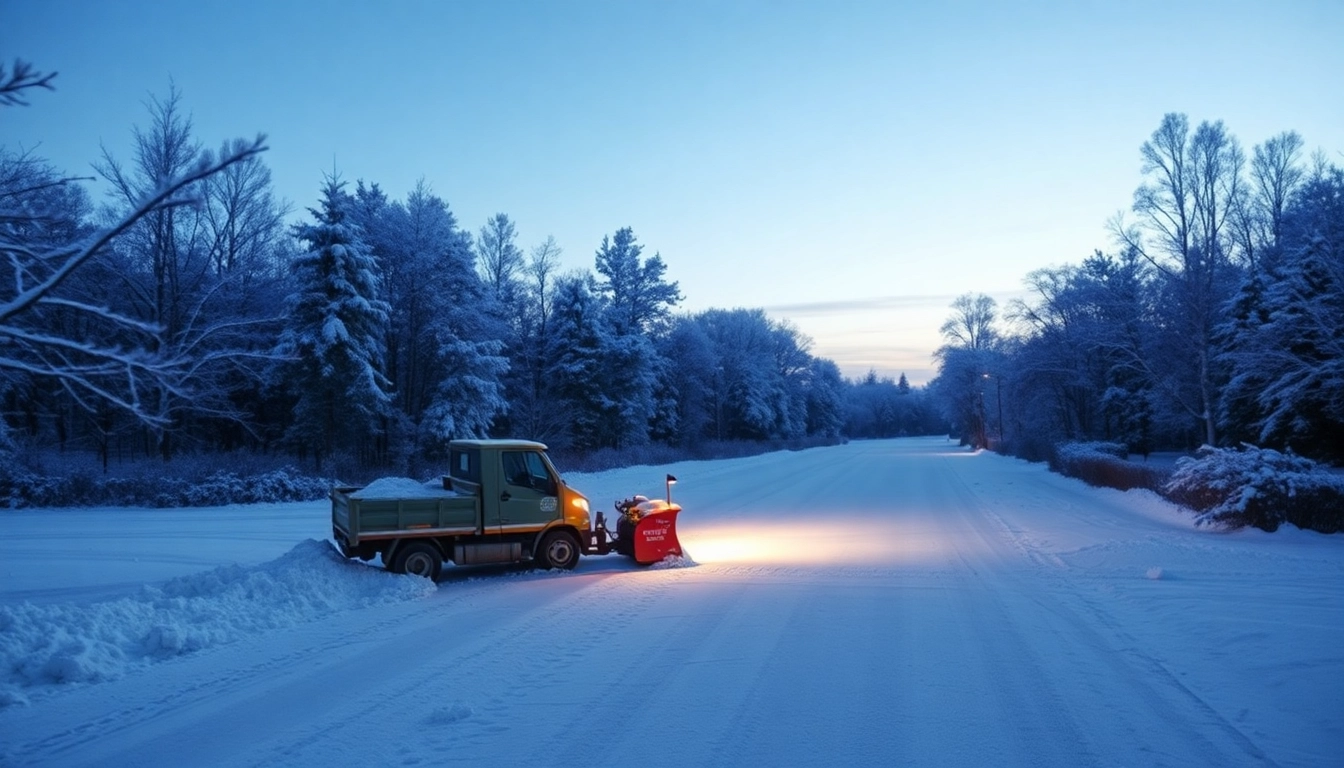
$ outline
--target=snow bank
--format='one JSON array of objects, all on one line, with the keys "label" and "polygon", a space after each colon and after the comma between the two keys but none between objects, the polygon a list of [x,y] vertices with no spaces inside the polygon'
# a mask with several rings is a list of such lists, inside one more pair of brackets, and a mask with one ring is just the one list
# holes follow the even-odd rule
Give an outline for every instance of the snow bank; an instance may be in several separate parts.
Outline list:
[{"label": "snow bank", "polygon": [[0,606],[0,708],[25,701],[22,688],[107,680],[122,676],[127,670],[151,662],[231,642],[266,631],[302,624],[342,610],[425,597],[437,588],[427,579],[394,575],[340,558],[326,542],[310,538],[275,560],[253,567],[232,565],[146,587],[136,595],[102,603]]}]

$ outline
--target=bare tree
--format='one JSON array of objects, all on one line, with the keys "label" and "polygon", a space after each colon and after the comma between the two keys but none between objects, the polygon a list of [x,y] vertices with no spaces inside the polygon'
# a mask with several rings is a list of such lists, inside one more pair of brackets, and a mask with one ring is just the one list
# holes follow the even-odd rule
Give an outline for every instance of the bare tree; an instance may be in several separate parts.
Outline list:
[{"label": "bare tree", "polygon": [[508,396],[511,406],[509,415],[510,425],[516,432],[540,439],[548,439],[563,432],[564,424],[552,402],[551,392],[545,372],[546,356],[551,329],[552,304],[556,277],[560,264],[561,249],[551,236],[533,249],[524,270],[526,278],[521,287],[521,311],[518,319],[516,343],[511,347],[511,365],[508,380]]},{"label": "bare tree", "polygon": [[1292,194],[1303,182],[1305,175],[1299,161],[1303,145],[1302,137],[1294,131],[1286,131],[1255,147],[1251,167],[1251,174],[1256,194],[1255,201],[1264,228],[1259,241],[1268,247],[1277,249],[1282,242],[1284,213]]},{"label": "bare tree", "polygon": [[[209,299],[209,290],[167,313],[146,315],[136,309],[133,291],[114,291],[107,280],[79,280],[138,243],[149,244],[161,290],[179,276],[168,260],[176,245],[175,216],[200,206],[199,190],[206,181],[240,164],[252,163],[265,148],[263,137],[227,145],[217,158],[199,154],[190,142],[189,124],[176,118],[176,91],[166,102],[155,102],[159,142],[137,133],[140,168],[149,170],[139,178],[124,173],[105,151],[103,169],[124,199],[120,210],[109,215],[103,229],[93,229],[83,224],[82,193],[74,178],[60,177],[35,158],[0,152],[0,255],[4,262],[0,302],[0,384],[45,382],[66,394],[79,409],[95,416],[104,434],[110,429],[110,414],[119,409],[158,431],[167,427],[181,403],[202,403],[211,398],[197,387],[202,371],[220,362],[233,366],[248,353],[224,353],[213,341],[246,323],[210,320],[201,311]],[[0,69],[0,105],[26,105],[18,93],[33,87],[51,88],[50,79],[20,60],[8,76]],[[57,431],[65,436],[63,421]]]},{"label": "bare tree", "polygon": [[[157,186],[108,226],[64,244],[46,245],[31,234],[42,229],[43,212],[24,209],[22,193],[0,192],[0,248],[10,273],[0,292],[0,370],[8,375],[23,374],[54,382],[86,410],[95,411],[102,402],[118,407],[146,424],[163,426],[170,417],[158,392],[167,391],[186,397],[185,384],[198,362],[188,349],[175,349],[164,355],[158,348],[162,325],[130,316],[111,308],[70,298],[61,292],[76,271],[108,252],[109,247],[145,221],[196,202],[183,194],[208,178],[267,149],[262,136],[212,160],[204,158]],[[43,314],[54,309],[79,322],[66,326],[79,332],[93,326],[103,329],[94,339],[87,332],[63,333],[51,329]],[[69,180],[35,178],[24,192],[43,185],[68,185]]]},{"label": "bare tree", "polygon": [[[241,273],[252,279],[274,274],[277,266],[274,260],[276,242],[284,235],[284,219],[290,210],[288,205],[277,203],[271,195],[271,172],[258,156],[229,167],[206,180],[202,211],[208,239],[207,252],[216,275],[222,276]],[[217,152],[221,157],[234,150],[234,144],[227,143]]]},{"label": "bare tree", "polygon": [[1152,347],[1155,357],[1148,362],[1156,386],[1171,395],[1176,405],[1202,424],[1205,442],[1211,445],[1216,442],[1216,374],[1213,363],[1215,326],[1222,306],[1230,292],[1237,240],[1230,222],[1233,212],[1245,204],[1241,181],[1244,157],[1237,142],[1220,123],[1202,122],[1191,135],[1186,115],[1170,113],[1141,149],[1145,181],[1135,192],[1133,210],[1139,217],[1137,225],[1127,225],[1119,215],[1111,225],[1123,246],[1141,255],[1156,268],[1162,282],[1164,321],[1157,325],[1162,336]]},{"label": "bare tree", "polygon": [[[206,267],[206,255],[199,207],[173,206],[150,211],[135,224],[119,244],[131,263],[127,286],[150,321],[163,328],[167,337],[175,336],[182,327],[193,296]],[[133,129],[134,163],[128,168],[115,159],[105,146],[95,168],[113,187],[112,216],[120,215],[168,180],[178,177],[202,157],[202,147],[193,139],[191,119],[181,111],[181,93],[171,85],[167,99],[152,97],[147,105],[151,120],[149,130]],[[141,282],[136,275],[147,268],[149,282]],[[203,189],[188,190],[195,197],[202,196]]]},{"label": "bare tree", "polygon": [[949,345],[972,350],[990,349],[997,342],[998,336],[993,324],[995,320],[997,304],[993,298],[984,294],[965,294],[956,298],[951,305],[953,313],[939,329]]},{"label": "bare tree", "polygon": [[984,448],[988,444],[983,399],[983,378],[996,358],[994,354],[1001,344],[995,325],[997,305],[993,298],[984,294],[965,294],[956,298],[951,305],[953,312],[939,329],[947,343],[934,352],[939,362],[939,374],[931,388],[941,402],[945,414],[961,433],[962,440]]},{"label": "bare tree", "polygon": [[526,271],[531,281],[528,288],[540,333],[544,336],[549,314],[550,298],[553,291],[553,278],[559,269],[562,250],[555,241],[554,236],[548,236],[545,241],[532,249],[530,260],[527,265]]},{"label": "bare tree", "polygon": [[[232,390],[260,377],[260,365],[270,358],[271,343],[258,343],[255,336],[258,327],[278,320],[278,296],[265,303],[254,299],[274,289],[275,282],[256,279],[279,241],[282,212],[270,199],[269,173],[255,154],[224,166],[184,191],[196,204],[148,211],[117,243],[112,257],[121,261],[111,275],[121,282],[124,312],[157,329],[150,350],[161,357],[191,360],[180,388],[159,388],[155,410],[164,420],[147,426],[156,451],[166,460],[175,453],[175,435],[190,435],[191,419],[243,421]],[[106,216],[121,216],[150,190],[199,163],[211,164],[212,157],[193,136],[191,117],[182,109],[181,92],[171,85],[166,98],[151,97],[146,105],[151,119],[146,129],[133,128],[133,160],[124,166],[105,147],[95,168],[112,186]],[[218,155],[229,158],[246,148],[241,142],[225,143]]]},{"label": "bare tree", "polygon": [[491,289],[497,301],[508,305],[513,299],[516,277],[524,268],[523,252],[516,245],[516,227],[506,214],[497,213],[481,228],[477,245],[477,251],[483,280]]}]

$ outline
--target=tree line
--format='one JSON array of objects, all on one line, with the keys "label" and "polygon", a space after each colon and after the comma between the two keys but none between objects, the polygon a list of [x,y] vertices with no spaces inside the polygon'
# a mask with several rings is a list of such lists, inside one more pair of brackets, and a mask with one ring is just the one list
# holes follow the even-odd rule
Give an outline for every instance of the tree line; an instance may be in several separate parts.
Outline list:
[{"label": "tree line", "polygon": [[1039,269],[1025,278],[1030,297],[1001,308],[983,293],[960,296],[942,330],[946,344],[938,350],[939,374],[929,387],[964,443],[994,446],[1029,458],[1041,458],[1059,441],[1098,440],[1122,443],[1135,453],[1252,444],[1334,462],[1344,460],[1344,260],[1344,171],[1320,152],[1305,156],[1303,138],[1289,130],[1256,145],[1249,157],[1220,120],[1191,126],[1186,114],[1166,114],[1140,152],[1142,183],[1134,192],[1132,207],[1109,222],[1116,249],[1096,252],[1076,264]]},{"label": "tree line", "polygon": [[[5,407],[0,436],[7,445],[94,451],[104,460],[243,450],[294,455],[319,469],[350,465],[410,469],[440,460],[452,438],[523,436],[573,451],[624,450],[654,443],[683,448],[728,441],[793,441],[925,433],[945,428],[922,390],[888,379],[845,380],[834,362],[810,354],[811,341],[793,326],[756,309],[678,311],[683,297],[660,254],[648,255],[630,226],[602,238],[591,269],[563,271],[553,237],[525,250],[508,215],[496,214],[473,235],[423,180],[401,200],[368,181],[324,177],[318,202],[298,224],[272,190],[263,137],[208,150],[199,142],[176,88],[148,103],[148,124],[134,129],[129,160],[105,150],[93,167],[111,193],[96,205],[80,182],[31,153],[0,148],[0,279],[0,393]],[[50,78],[20,63],[0,79],[7,106],[23,105],[25,89],[50,87]]]}]

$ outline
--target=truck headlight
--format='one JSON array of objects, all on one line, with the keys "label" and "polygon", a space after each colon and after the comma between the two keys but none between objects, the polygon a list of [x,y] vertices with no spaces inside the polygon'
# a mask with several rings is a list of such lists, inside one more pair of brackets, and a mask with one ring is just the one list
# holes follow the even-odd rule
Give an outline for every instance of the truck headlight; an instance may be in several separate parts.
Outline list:
[{"label": "truck headlight", "polygon": [[589,512],[589,504],[587,499],[580,497],[576,497],[571,500],[571,505],[585,514]]}]

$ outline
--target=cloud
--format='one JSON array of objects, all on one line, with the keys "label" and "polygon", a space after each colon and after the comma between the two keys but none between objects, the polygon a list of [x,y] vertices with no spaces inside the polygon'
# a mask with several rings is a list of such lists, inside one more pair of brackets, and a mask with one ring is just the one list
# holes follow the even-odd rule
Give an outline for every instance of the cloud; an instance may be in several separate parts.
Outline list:
[{"label": "cloud", "polygon": [[768,313],[784,314],[798,316],[839,314],[857,312],[894,309],[923,309],[949,306],[956,297],[952,295],[910,295],[906,296],[890,296],[843,300],[794,303],[767,306],[763,309]]},{"label": "cloud", "polygon": [[825,356],[837,362],[865,361],[878,359],[895,360],[918,360],[922,365],[931,362],[932,354],[927,348],[919,346],[908,346],[884,344],[861,344],[827,343]]},{"label": "cloud", "polygon": [[[806,316],[825,316],[877,311],[906,310],[947,310],[957,297],[951,294],[930,295],[899,295],[828,301],[802,302],[767,306],[763,308],[767,313],[797,317]],[[1001,310],[1008,301],[1025,296],[1027,292],[1020,289],[986,292],[998,303]]]}]

